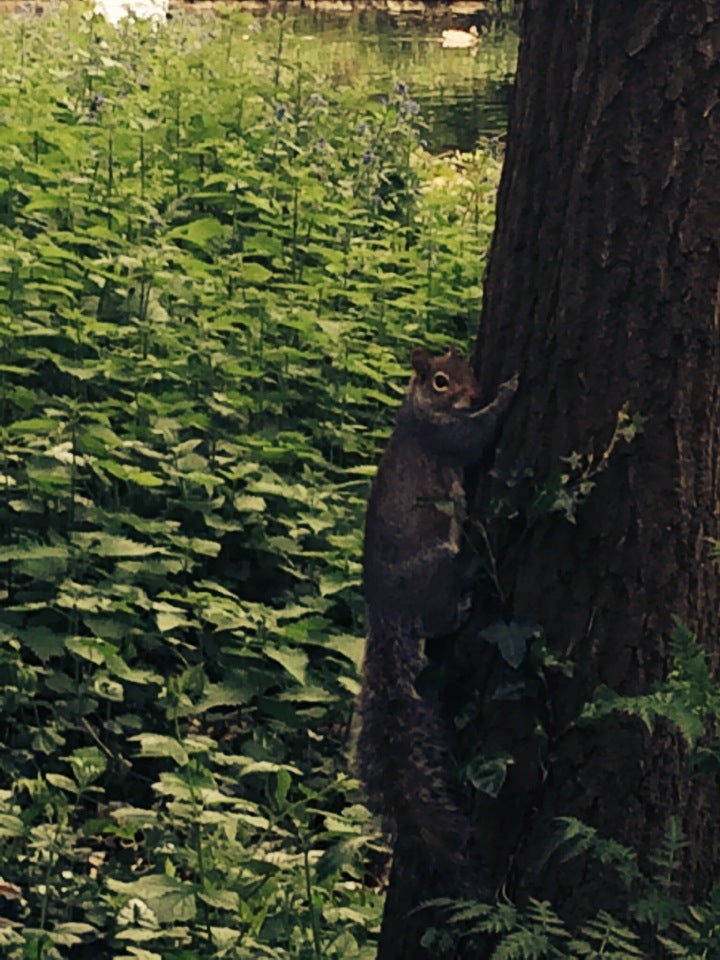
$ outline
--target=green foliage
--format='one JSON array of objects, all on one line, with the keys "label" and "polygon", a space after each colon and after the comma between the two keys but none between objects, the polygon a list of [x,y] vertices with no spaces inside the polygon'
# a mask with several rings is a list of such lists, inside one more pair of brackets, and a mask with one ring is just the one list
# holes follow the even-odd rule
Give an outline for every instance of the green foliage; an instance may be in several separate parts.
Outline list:
[{"label": "green foliage", "polygon": [[607,469],[612,456],[620,442],[629,443],[643,431],[643,417],[636,413],[631,416],[626,409],[619,411],[613,433],[604,450],[598,455],[593,453],[583,454],[576,451],[563,458],[565,469],[550,475],[536,494],[529,511],[530,521],[548,513],[558,513],[571,523],[575,523],[577,510],[594,488],[598,477]]},{"label": "green foliage", "polygon": [[[693,633],[677,618],[671,633],[673,666],[666,680],[654,687],[650,693],[631,697],[623,697],[604,687],[598,689],[593,700],[585,706],[580,719],[585,722],[598,721],[618,710],[639,717],[651,731],[657,717],[664,717],[678,727],[691,747],[696,746],[700,737],[720,715],[720,689],[710,674],[705,654],[699,647]],[[716,742],[711,742],[700,751],[699,759],[707,767],[717,768],[716,758],[720,756]]]},{"label": "green foliage", "polygon": [[448,901],[434,901],[436,905],[447,909],[447,926],[442,931],[435,928],[428,932],[423,941],[424,946],[437,950],[439,956],[454,957],[458,943],[470,941],[482,946],[482,955],[497,960],[575,960],[604,957],[610,960],[627,960],[645,955],[638,945],[638,935],[603,911],[580,927],[574,936],[548,902],[531,900],[524,912],[509,904],[459,904]]},{"label": "green foliage", "polygon": [[553,847],[560,852],[563,862],[581,854],[588,853],[601,864],[612,864],[625,884],[629,886],[638,881],[641,875],[633,852],[626,847],[614,840],[601,837],[597,830],[572,817],[563,817],[557,819],[557,828]]},{"label": "green foliage", "polygon": [[0,772],[0,895],[10,904],[0,943],[5,957],[153,959],[370,957],[381,901],[364,883],[368,853],[383,849],[347,770],[347,742],[362,646],[359,564],[362,515],[368,479],[401,389],[410,345],[465,339],[474,330],[499,162],[491,152],[435,162],[418,147],[422,131],[404,82],[381,100],[310,70],[280,23],[256,38],[243,17],[176,18],[163,30],[129,22],[116,31],[82,11],[65,6],[41,20],[6,19],[0,79],[0,490]]},{"label": "green foliage", "polygon": [[[9,958],[155,960],[371,958],[382,903],[365,870],[385,850],[347,772],[347,744],[362,644],[359,562],[362,514],[369,476],[405,378],[405,356],[418,341],[441,347],[473,335],[500,161],[491,150],[437,160],[419,148],[422,127],[404,81],[380,100],[354,81],[325,75],[317,50],[311,67],[281,23],[255,36],[243,16],[175,20],[163,31],[132,23],[117,30],[67,5],[38,21],[6,18],[0,79],[0,566],[0,914],[0,952]],[[635,933],[604,913],[571,932],[546,902],[514,905],[452,904],[447,928],[426,934],[438,956],[452,956],[458,938],[490,942],[499,958],[640,956]],[[634,912],[675,957],[718,957],[720,892],[699,908],[679,905],[673,883],[683,836],[671,823],[651,881],[639,875],[632,853],[571,820],[557,839],[565,856],[586,852],[615,867],[639,893]],[[586,719],[618,709],[676,721],[692,744],[718,713],[718,693],[692,637],[678,624],[673,640],[677,666],[664,686],[632,702],[598,696]],[[532,625],[509,623],[488,630],[513,678],[502,695],[532,691],[546,669],[570,669],[549,655],[542,632]],[[624,414],[600,459],[572,457],[536,511],[558,511],[571,520],[618,441],[630,441],[642,424]],[[478,757],[465,773],[476,788],[497,797],[512,757]],[[698,762],[713,770],[720,751],[711,741],[698,751]]]},{"label": "green foliage", "polygon": [[[547,854],[559,856],[561,864],[581,855],[615,871],[628,891],[629,920],[616,918],[603,911],[573,928],[555,912],[550,903],[531,901],[524,910],[508,902],[494,904],[438,900],[424,904],[442,912],[443,925],[428,930],[422,943],[439,957],[453,957],[472,949],[495,960],[539,960],[543,958],[626,958],[647,956],[646,945],[653,942],[661,946],[666,956],[702,960],[720,959],[720,884],[714,887],[706,904],[689,906],[682,898],[679,883],[683,871],[682,853],[687,844],[679,816],[668,819],[663,838],[646,871],[640,868],[635,851],[573,817],[558,818],[554,840]],[[713,761],[719,753],[714,737],[717,720],[720,689],[709,673],[706,660],[692,633],[677,619],[672,634],[673,667],[666,682],[645,697],[624,698],[605,690],[583,711],[583,722],[598,721],[618,709],[642,717],[650,726],[659,715],[677,724],[693,747],[701,736],[710,743],[696,750],[696,768],[716,770]],[[526,639],[536,638],[527,661],[536,662],[540,669],[564,669],[564,664],[545,660],[544,638],[539,628],[517,623],[497,623],[486,631],[486,639],[507,648],[502,659],[516,670]],[[478,757],[465,773],[477,788],[494,797],[500,792],[511,756]]]},{"label": "green foliage", "polygon": [[690,906],[686,911],[684,917],[675,921],[674,927],[682,941],[664,934],[659,934],[658,939],[670,957],[692,958],[692,960],[718,960],[720,956],[720,884],[716,884],[712,891],[707,904],[702,906]]},{"label": "green foliage", "polygon": [[[649,874],[643,873],[639,868],[633,851],[614,840],[601,837],[596,830],[573,818],[560,818],[554,846],[565,860],[580,854],[588,854],[600,863],[612,865],[624,883],[634,895],[630,903],[631,913],[642,928],[652,930],[657,941],[667,949],[669,956],[703,959],[718,956],[717,932],[720,928],[720,885],[714,888],[707,904],[700,907],[686,905],[679,896],[678,881],[681,870],[681,852],[687,843],[678,817],[670,817],[662,842],[652,861],[653,867]],[[578,930],[572,942],[578,956],[644,956],[642,952],[617,939],[619,933],[637,941],[637,935],[619,927],[614,919],[602,913],[590,924],[586,924]],[[603,923],[609,924],[608,935],[602,941],[620,951],[615,953],[594,952],[590,949],[593,931],[597,933]]]},{"label": "green foliage", "polygon": [[475,790],[480,791],[493,798],[497,798],[506,779],[508,766],[514,763],[513,757],[505,753],[485,754],[474,757],[463,769],[464,778]]},{"label": "green foliage", "polygon": [[537,625],[513,621],[509,623],[499,621],[490,625],[481,631],[481,635],[487,642],[497,645],[499,652],[503,659],[510,667],[517,669],[522,663],[525,658],[528,643],[539,635]]}]

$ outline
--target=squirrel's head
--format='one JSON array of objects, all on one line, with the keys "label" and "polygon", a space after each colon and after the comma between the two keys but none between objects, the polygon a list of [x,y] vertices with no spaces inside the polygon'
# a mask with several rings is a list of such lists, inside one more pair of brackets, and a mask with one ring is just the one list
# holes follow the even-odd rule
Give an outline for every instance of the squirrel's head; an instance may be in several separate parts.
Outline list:
[{"label": "squirrel's head", "polygon": [[445,355],[433,356],[420,347],[412,352],[412,364],[414,372],[410,386],[410,390],[418,406],[440,412],[469,412],[478,407],[481,400],[480,389],[471,366],[453,347]]}]

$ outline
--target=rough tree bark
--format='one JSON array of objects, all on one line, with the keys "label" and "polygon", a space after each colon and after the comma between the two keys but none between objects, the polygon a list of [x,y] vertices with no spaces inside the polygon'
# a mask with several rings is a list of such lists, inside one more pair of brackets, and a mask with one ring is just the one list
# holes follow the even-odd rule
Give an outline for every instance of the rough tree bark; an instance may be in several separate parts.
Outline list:
[{"label": "rough tree bark", "polygon": [[[679,615],[695,632],[716,665],[720,648],[720,589],[708,539],[718,537],[720,419],[720,0],[525,0],[516,86],[477,353],[478,368],[489,393],[516,368],[522,372],[521,392],[505,429],[495,468],[500,477],[519,467],[530,467],[537,483],[562,468],[562,457],[605,450],[623,407],[646,417],[643,434],[614,450],[572,524],[555,512],[526,525],[489,524],[508,619],[542,624],[554,650],[574,663],[571,679],[552,673],[541,711],[544,737],[534,730],[538,713],[525,702],[493,700],[491,647],[476,635],[463,639],[463,656],[473,664],[475,687],[486,695],[477,723],[458,736],[464,752],[506,750],[516,757],[498,801],[479,801],[477,857],[489,885],[522,904],[531,896],[550,900],[572,923],[605,908],[622,914],[626,894],[612,871],[580,858],[562,864],[550,851],[557,816],[575,816],[634,848],[645,865],[672,813],[680,816],[689,841],[683,865],[682,893],[700,899],[718,878],[720,847],[720,794],[715,777],[691,775],[681,737],[668,725],[649,735],[640,723],[622,714],[592,727],[574,724],[581,705],[601,683],[624,695],[644,692],[668,673],[671,618]],[[429,869],[406,868],[397,861],[383,931],[386,958],[418,960],[422,920],[407,921],[407,902],[440,893]],[[480,485],[480,517],[492,494],[507,494],[502,482],[483,479]]]}]

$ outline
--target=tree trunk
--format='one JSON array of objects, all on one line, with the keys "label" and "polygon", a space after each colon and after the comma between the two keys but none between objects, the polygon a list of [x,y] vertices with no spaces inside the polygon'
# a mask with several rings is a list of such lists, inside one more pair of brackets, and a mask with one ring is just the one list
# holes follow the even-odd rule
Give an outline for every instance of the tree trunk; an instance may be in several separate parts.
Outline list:
[{"label": "tree trunk", "polygon": [[[640,724],[626,719],[582,729],[573,724],[579,708],[599,683],[626,695],[643,692],[666,674],[671,616],[681,616],[715,657],[718,650],[718,579],[707,538],[718,536],[718,359],[720,200],[720,3],[606,0],[576,4],[536,0],[525,5],[521,56],[478,352],[482,379],[490,384],[498,371],[522,369],[524,393],[504,433],[500,472],[514,464],[529,464],[538,480],[564,469],[562,458],[594,451],[598,467],[623,407],[646,418],[643,435],[614,450],[572,524],[555,513],[535,524],[502,558],[512,619],[542,624],[554,649],[574,662],[574,679],[550,684],[550,742],[543,765],[520,764],[512,779],[524,781],[524,797],[491,857],[502,872],[512,858],[515,891],[549,898],[573,917],[616,905],[617,895],[604,876],[586,865],[562,866],[546,858],[554,817],[573,815],[636,848],[646,863],[670,815],[680,813],[690,842],[685,863],[685,894],[701,897],[717,875],[719,821],[716,784],[689,778],[680,738],[668,728],[649,738]],[[486,728],[485,739],[497,744],[497,732]]]},{"label": "tree trunk", "polygon": [[[495,472],[500,479],[481,478],[478,516],[488,518],[491,494],[518,504],[522,521],[483,520],[493,548],[505,619],[541,625],[552,651],[573,663],[572,677],[551,671],[535,702],[493,698],[504,665],[476,631],[461,648],[483,702],[476,726],[463,730],[462,744],[469,753],[507,751],[515,759],[497,801],[479,798],[477,858],[487,884],[522,905],[530,896],[550,901],[572,925],[604,908],[622,916],[628,896],[614,871],[581,857],[563,863],[551,845],[558,817],[576,817],[636,850],[646,868],[671,815],[679,815],[688,839],[680,880],[684,898],[700,900],[718,878],[720,809],[716,777],[691,773],[682,737],[671,725],[659,725],[652,734],[626,713],[587,727],[575,723],[580,709],[600,683],[625,696],[645,692],[668,674],[671,619],[677,615],[693,630],[717,667],[720,620],[718,577],[709,542],[718,532],[720,251],[720,3],[697,0],[581,0],[525,0],[516,85],[476,362],[488,395],[517,368],[521,374],[521,391],[504,429]],[[556,510],[528,518],[527,497],[553,475],[573,472],[572,455],[576,474],[590,473],[595,487],[577,503],[573,523]],[[644,431],[629,443],[611,441],[621,410],[644,417]],[[415,943],[392,955],[394,960],[424,956]],[[389,909],[384,931],[406,921]]]}]

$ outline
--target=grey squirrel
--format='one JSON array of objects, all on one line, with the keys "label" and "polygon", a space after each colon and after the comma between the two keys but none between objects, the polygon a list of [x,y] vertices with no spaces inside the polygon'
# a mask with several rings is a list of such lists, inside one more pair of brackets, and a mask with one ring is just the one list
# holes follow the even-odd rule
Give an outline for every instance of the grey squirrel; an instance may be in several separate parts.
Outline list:
[{"label": "grey squirrel", "polygon": [[357,748],[358,771],[373,806],[393,818],[399,835],[415,837],[437,861],[456,862],[462,858],[469,832],[454,798],[450,777],[450,762],[437,703],[418,691],[416,682],[425,664],[424,641],[454,633],[462,622],[466,609],[462,571],[461,544],[466,505],[463,469],[479,461],[496,440],[500,425],[514,398],[519,382],[518,374],[501,385],[494,401],[480,409],[480,387],[469,363],[453,349],[439,357],[417,348],[412,355],[413,375],[372,486],[366,514],[363,565],[364,592],[367,611],[367,635],[359,709],[360,725]]}]

